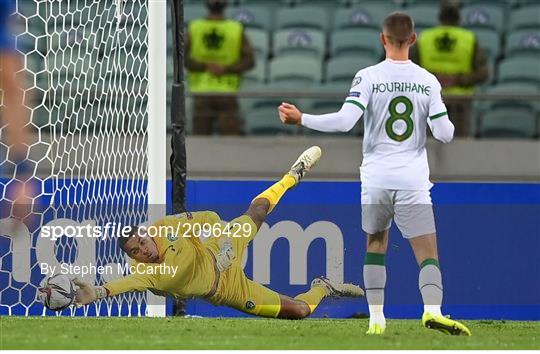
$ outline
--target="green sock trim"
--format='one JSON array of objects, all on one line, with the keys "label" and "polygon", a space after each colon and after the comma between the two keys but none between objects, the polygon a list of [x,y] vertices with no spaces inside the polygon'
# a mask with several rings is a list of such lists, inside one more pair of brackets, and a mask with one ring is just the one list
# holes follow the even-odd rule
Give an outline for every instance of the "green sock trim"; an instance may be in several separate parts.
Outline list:
[{"label": "green sock trim", "polygon": [[420,268],[422,268],[429,265],[433,265],[440,269],[439,262],[438,260],[431,258],[429,258],[425,260],[420,264]]},{"label": "green sock trim", "polygon": [[379,265],[384,266],[385,264],[385,254],[375,253],[366,252],[364,263],[366,265]]}]

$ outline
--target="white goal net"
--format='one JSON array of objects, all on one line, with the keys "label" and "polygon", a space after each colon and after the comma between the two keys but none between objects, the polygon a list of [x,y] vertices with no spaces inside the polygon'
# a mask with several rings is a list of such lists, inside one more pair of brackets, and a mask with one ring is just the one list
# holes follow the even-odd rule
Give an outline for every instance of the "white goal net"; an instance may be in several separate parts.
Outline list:
[{"label": "white goal net", "polygon": [[[36,290],[44,277],[42,264],[56,266],[57,273],[63,264],[75,266],[109,266],[126,263],[126,259],[117,246],[112,228],[108,237],[73,237],[67,233],[54,241],[40,236],[44,226],[61,226],[68,230],[67,226],[104,225],[108,223],[135,225],[148,221],[150,204],[162,199],[149,197],[151,185],[162,184],[165,189],[164,170],[153,177],[148,171],[155,163],[152,159],[152,140],[157,135],[149,131],[149,106],[159,107],[162,103],[149,97],[150,84],[149,61],[150,2],[140,0],[17,0],[16,12],[12,17],[17,50],[25,66],[19,75],[25,92],[25,108],[30,117],[30,132],[27,164],[30,177],[28,193],[33,200],[29,207],[32,212],[22,227],[11,227],[13,215],[3,215],[0,242],[0,315],[31,315],[54,314],[36,301]],[[119,315],[136,316],[145,314],[147,294],[130,293],[78,309],[70,308],[63,311],[64,315]],[[9,167],[17,162],[10,161],[9,147],[3,144],[0,153],[0,163],[3,167],[0,185],[3,206],[9,208],[12,199],[10,189],[16,176]],[[101,284],[122,274],[107,274],[107,270],[87,275],[84,279],[92,283]],[[152,119],[153,126],[165,128],[165,124]],[[166,152],[162,139],[159,151]],[[159,119],[165,121],[165,113]]]}]

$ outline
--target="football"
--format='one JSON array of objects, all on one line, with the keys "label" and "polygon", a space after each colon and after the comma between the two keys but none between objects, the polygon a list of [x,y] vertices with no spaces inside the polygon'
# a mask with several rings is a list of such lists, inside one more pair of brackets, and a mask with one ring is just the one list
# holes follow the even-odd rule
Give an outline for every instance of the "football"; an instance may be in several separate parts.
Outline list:
[{"label": "football", "polygon": [[49,309],[55,311],[62,311],[73,303],[75,299],[76,291],[73,282],[65,275],[54,275],[45,279],[38,291],[38,299]]}]

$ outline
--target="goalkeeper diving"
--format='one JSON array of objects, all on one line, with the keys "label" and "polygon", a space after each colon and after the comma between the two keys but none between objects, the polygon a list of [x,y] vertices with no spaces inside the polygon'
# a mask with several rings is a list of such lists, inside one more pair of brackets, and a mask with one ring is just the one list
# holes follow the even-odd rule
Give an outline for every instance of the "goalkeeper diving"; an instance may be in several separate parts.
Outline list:
[{"label": "goalkeeper diving", "polygon": [[[147,237],[146,230],[141,227],[131,227],[127,236],[118,238],[121,249],[133,260],[146,266],[161,265],[176,266],[178,270],[174,275],[164,274],[135,273],[107,283],[102,286],[92,286],[79,280],[74,281],[78,286],[75,303],[79,305],[85,305],[102,298],[114,296],[125,292],[150,290],[155,293],[183,298],[202,298],[216,305],[225,305],[250,314],[264,317],[290,319],[301,319],[310,315],[324,298],[331,296],[364,297],[364,291],[356,285],[339,283],[323,277],[316,278],[312,281],[310,290],[293,298],[276,292],[247,278],[243,270],[242,261],[249,243],[253,240],[266,217],[275,207],[286,191],[296,186],[310,169],[317,163],[321,156],[321,148],[314,146],[303,152],[287,174],[280,180],[255,198],[251,203],[245,214],[229,222],[221,221],[218,215],[212,211],[188,213],[166,217],[153,225],[159,230],[168,230],[182,226],[181,230],[190,230],[192,235],[182,235],[160,234],[156,237]],[[206,229],[208,224],[219,226],[223,232],[219,236],[212,235],[205,243],[198,237],[194,237],[195,230]],[[231,237],[238,234],[242,237]]]}]

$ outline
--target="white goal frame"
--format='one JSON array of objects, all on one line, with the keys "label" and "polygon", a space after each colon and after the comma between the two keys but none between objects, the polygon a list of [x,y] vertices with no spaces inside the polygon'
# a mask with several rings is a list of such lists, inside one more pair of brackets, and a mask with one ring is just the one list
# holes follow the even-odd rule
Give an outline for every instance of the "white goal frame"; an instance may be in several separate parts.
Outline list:
[{"label": "white goal frame", "polygon": [[[167,181],[166,170],[166,123],[167,117],[166,100],[167,90],[166,85],[167,45],[166,41],[167,35],[167,0],[148,0],[148,126],[147,130],[148,138],[148,149],[147,153],[148,159],[148,221],[160,219],[166,215],[166,185]],[[154,317],[164,317],[166,313],[166,299],[147,292],[147,298],[146,315]]]}]

